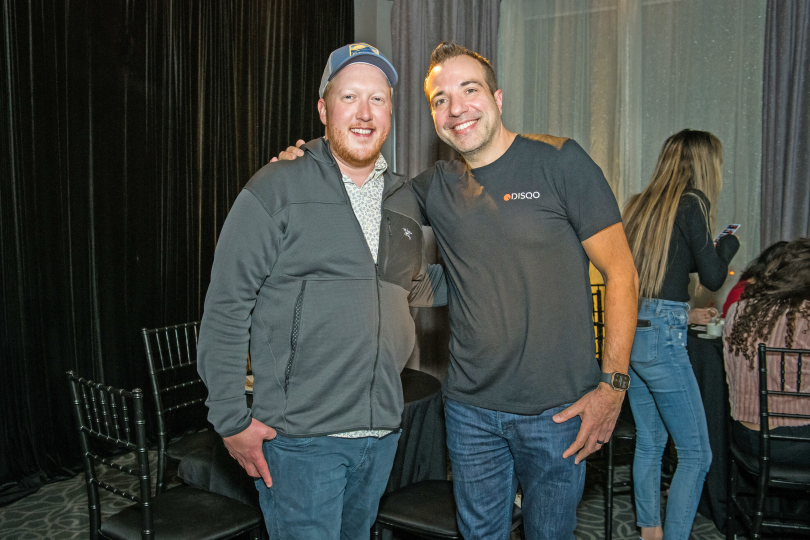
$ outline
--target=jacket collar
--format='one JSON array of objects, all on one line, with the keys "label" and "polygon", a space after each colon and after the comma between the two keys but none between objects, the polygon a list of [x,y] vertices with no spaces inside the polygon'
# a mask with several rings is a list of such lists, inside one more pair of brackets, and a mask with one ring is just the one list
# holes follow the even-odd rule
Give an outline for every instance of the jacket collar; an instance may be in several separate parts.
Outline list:
[{"label": "jacket collar", "polygon": [[[330,146],[328,141],[322,137],[320,137],[303,144],[302,149],[318,161],[331,166],[338,168],[337,162],[331,152]],[[390,172],[390,167],[384,172],[384,184],[383,199],[401,187],[404,182],[404,176]]]}]

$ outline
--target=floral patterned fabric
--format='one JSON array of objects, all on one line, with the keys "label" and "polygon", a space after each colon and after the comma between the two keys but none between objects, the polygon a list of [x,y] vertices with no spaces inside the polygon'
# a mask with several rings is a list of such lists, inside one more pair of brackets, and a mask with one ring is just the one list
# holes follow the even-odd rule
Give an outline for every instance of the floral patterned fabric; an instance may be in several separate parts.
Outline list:
[{"label": "floral patterned fabric", "polygon": [[[359,222],[375,263],[377,262],[380,229],[382,196],[384,187],[384,179],[383,174],[387,168],[387,163],[381,153],[377,160],[373,171],[360,188],[344,173],[342,177],[351,202],[353,210]],[[390,430],[361,430],[335,434],[329,436],[345,438],[382,437],[390,433]]]}]

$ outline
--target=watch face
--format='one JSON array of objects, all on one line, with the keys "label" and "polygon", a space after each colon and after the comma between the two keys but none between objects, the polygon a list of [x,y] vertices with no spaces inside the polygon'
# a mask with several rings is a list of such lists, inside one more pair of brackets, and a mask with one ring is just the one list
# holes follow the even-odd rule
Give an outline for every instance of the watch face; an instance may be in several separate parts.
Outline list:
[{"label": "watch face", "polygon": [[630,379],[629,375],[623,374],[618,372],[613,374],[613,379],[612,386],[619,390],[625,390],[629,389]]}]

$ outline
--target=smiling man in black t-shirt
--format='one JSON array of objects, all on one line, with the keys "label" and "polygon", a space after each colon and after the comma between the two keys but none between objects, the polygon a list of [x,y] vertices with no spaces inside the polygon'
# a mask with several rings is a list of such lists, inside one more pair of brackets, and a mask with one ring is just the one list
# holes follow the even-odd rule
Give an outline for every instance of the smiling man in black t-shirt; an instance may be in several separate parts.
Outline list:
[{"label": "smiling man in black t-shirt", "polygon": [[[426,223],[433,227],[450,282],[450,363],[445,384],[447,431],[461,531],[465,539],[506,538],[511,520],[511,506],[518,481],[522,485],[524,521],[528,539],[572,539],[585,475],[584,459],[610,438],[623,399],[637,310],[637,275],[623,229],[618,205],[600,169],[575,141],[557,137],[515,135],[501,124],[502,95],[489,62],[457,44],[443,43],[434,50],[424,88],[439,137],[461,154],[463,159],[438,163],[412,181]],[[595,358],[588,260],[605,276],[606,340],[601,374]]]}]

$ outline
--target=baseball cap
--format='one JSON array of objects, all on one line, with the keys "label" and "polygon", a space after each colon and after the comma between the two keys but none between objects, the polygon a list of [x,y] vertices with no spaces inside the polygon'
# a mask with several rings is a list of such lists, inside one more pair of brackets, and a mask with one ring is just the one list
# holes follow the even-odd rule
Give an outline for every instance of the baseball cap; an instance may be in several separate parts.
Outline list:
[{"label": "baseball cap", "polygon": [[381,54],[378,49],[365,43],[355,43],[342,46],[331,53],[325,67],[319,90],[319,96],[323,97],[326,86],[337,74],[340,70],[349,65],[356,63],[365,63],[376,67],[381,70],[388,80],[391,88],[397,83],[398,77],[396,71],[390,61]]}]

